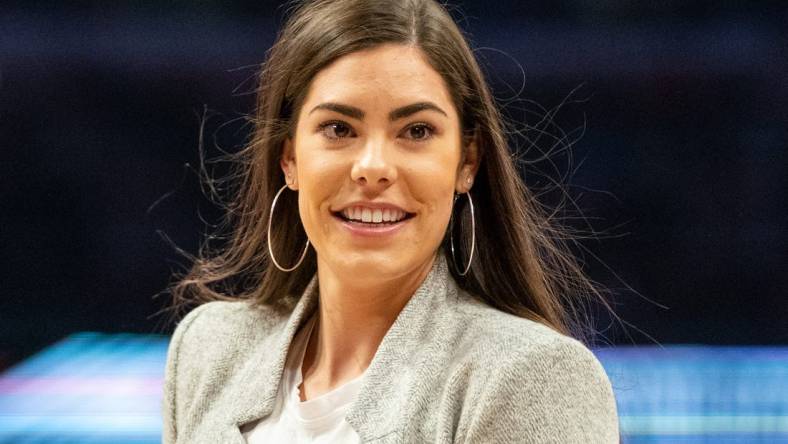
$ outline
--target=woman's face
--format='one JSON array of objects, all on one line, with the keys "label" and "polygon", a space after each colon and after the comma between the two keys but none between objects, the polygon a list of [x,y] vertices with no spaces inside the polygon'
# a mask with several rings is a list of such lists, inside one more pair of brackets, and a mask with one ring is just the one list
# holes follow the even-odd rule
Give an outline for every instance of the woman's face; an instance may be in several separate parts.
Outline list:
[{"label": "woman's face", "polygon": [[317,253],[319,267],[328,266],[333,273],[353,279],[358,283],[395,279],[417,271],[429,263],[443,238],[451,213],[454,192],[466,192],[478,166],[475,143],[471,143],[465,161],[461,166],[461,131],[459,117],[443,79],[426,61],[420,49],[407,45],[386,44],[341,57],[319,72],[313,79],[299,114],[294,136],[285,142],[281,165],[293,189],[298,191],[300,217],[306,232]]}]

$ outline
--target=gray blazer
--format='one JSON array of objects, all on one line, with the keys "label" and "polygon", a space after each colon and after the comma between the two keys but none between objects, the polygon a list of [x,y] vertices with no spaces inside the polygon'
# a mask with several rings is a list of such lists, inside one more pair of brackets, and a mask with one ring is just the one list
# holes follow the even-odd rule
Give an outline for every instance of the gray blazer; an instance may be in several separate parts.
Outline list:
[{"label": "gray blazer", "polygon": [[[439,253],[432,270],[387,332],[365,374],[363,387],[345,419],[366,443],[618,443],[618,421],[614,395],[603,367],[584,345],[541,324],[493,309],[460,289],[449,272],[446,258]],[[240,429],[272,413],[289,346],[298,328],[317,307],[318,288],[316,275],[290,311],[278,312],[271,308],[253,308],[246,301],[206,303],[191,311],[176,328],[168,349],[163,405],[163,443],[244,443]]]}]

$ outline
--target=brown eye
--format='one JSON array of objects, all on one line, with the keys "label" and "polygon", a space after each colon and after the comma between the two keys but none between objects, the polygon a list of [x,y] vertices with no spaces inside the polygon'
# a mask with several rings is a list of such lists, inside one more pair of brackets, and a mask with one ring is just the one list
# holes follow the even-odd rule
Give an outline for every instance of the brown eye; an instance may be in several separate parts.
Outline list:
[{"label": "brown eye", "polygon": [[347,137],[351,137],[352,133],[351,128],[347,125],[341,122],[329,122],[321,125],[320,128],[321,132],[329,139],[337,139]]},{"label": "brown eye", "polygon": [[406,133],[407,131],[408,138],[419,141],[421,140],[425,140],[431,137],[433,133],[433,129],[431,126],[421,123],[423,124],[415,124],[407,128]]}]

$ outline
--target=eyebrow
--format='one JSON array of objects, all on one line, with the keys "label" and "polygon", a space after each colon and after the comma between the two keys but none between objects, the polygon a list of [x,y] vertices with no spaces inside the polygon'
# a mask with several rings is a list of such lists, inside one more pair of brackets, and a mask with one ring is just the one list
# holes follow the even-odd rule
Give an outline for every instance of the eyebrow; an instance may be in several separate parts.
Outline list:
[{"label": "eyebrow", "polygon": [[409,116],[418,112],[426,110],[431,110],[447,116],[447,113],[435,104],[431,102],[419,102],[401,107],[394,110],[389,113],[389,120],[392,122]]},{"label": "eyebrow", "polygon": [[[447,116],[447,113],[435,104],[431,102],[419,102],[401,107],[394,110],[389,113],[388,117],[391,122],[404,118],[421,111],[427,110],[431,110]],[[332,111],[345,115],[358,120],[364,120],[365,112],[359,108],[334,102],[326,102],[316,106],[311,110],[309,114],[320,109]]]},{"label": "eyebrow", "polygon": [[359,108],[351,106],[338,103],[330,102],[326,102],[320,104],[316,106],[311,110],[309,114],[311,114],[315,111],[320,109],[325,110],[333,111],[350,117],[358,120],[362,120],[365,114],[364,111]]}]

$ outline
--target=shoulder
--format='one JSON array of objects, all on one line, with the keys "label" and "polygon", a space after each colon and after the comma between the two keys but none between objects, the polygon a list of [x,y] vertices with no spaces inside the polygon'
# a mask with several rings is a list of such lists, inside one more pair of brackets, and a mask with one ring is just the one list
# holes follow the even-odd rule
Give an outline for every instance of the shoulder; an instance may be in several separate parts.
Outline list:
[{"label": "shoulder", "polygon": [[259,339],[261,335],[270,334],[272,327],[283,320],[283,315],[268,307],[256,307],[245,301],[214,301],[203,304],[193,309],[178,323],[170,342],[169,353],[181,361],[204,360],[206,356],[219,356],[240,348],[245,348],[249,343]]},{"label": "shoulder", "polygon": [[214,301],[199,306],[187,314],[178,324],[173,334],[168,347],[165,380],[187,386],[181,393],[192,393],[197,385],[205,383],[217,383],[231,378],[233,374],[241,369],[240,364],[251,356],[256,346],[268,343],[281,328],[286,320],[286,316],[269,307],[256,307],[245,301]]},{"label": "shoulder", "polygon": [[205,404],[215,397],[225,381],[230,380],[241,368],[239,362],[250,356],[250,349],[262,339],[271,337],[286,316],[268,307],[258,308],[245,301],[214,301],[198,306],[191,311],[178,323],[170,340],[167,352],[162,406],[163,418],[163,442],[175,442],[179,427],[183,428],[199,419],[194,412],[206,411]]},{"label": "shoulder", "polygon": [[571,379],[575,382],[593,384],[610,385],[603,367],[591,350],[578,340],[560,333],[545,325],[535,321],[503,312],[474,299],[466,294],[457,305],[456,315],[461,319],[454,320],[463,326],[464,334],[458,340],[465,359],[476,361],[480,367],[493,369],[501,375],[513,378],[527,375],[529,381],[539,381],[544,383],[561,379]]},{"label": "shoulder", "polygon": [[483,361],[491,360],[499,364],[528,362],[532,366],[549,368],[558,361],[597,361],[592,352],[578,340],[560,333],[541,323],[500,311],[482,302],[463,292],[458,301],[455,311],[456,322],[462,323],[465,334],[462,340],[473,345],[467,350],[475,358]]},{"label": "shoulder", "polygon": [[[266,311],[256,309],[246,301],[214,301],[202,304],[193,309],[177,324],[173,338],[180,338],[187,334],[225,334],[228,330],[228,323],[236,323],[240,322],[242,326],[256,317],[265,316]],[[237,325],[233,325],[232,331],[236,330]]]},{"label": "shoulder", "polygon": [[[495,436],[503,442],[544,442],[538,437],[565,442],[618,442],[618,424],[616,403],[610,382],[604,369],[593,353],[580,341],[562,334],[540,323],[505,313],[479,302],[462,298],[457,311],[468,331],[459,349],[464,351],[460,360],[473,363],[477,375],[468,381],[467,393],[472,407],[464,422],[466,427],[463,433],[471,441],[486,436]],[[505,439],[502,432],[509,434]]]}]

